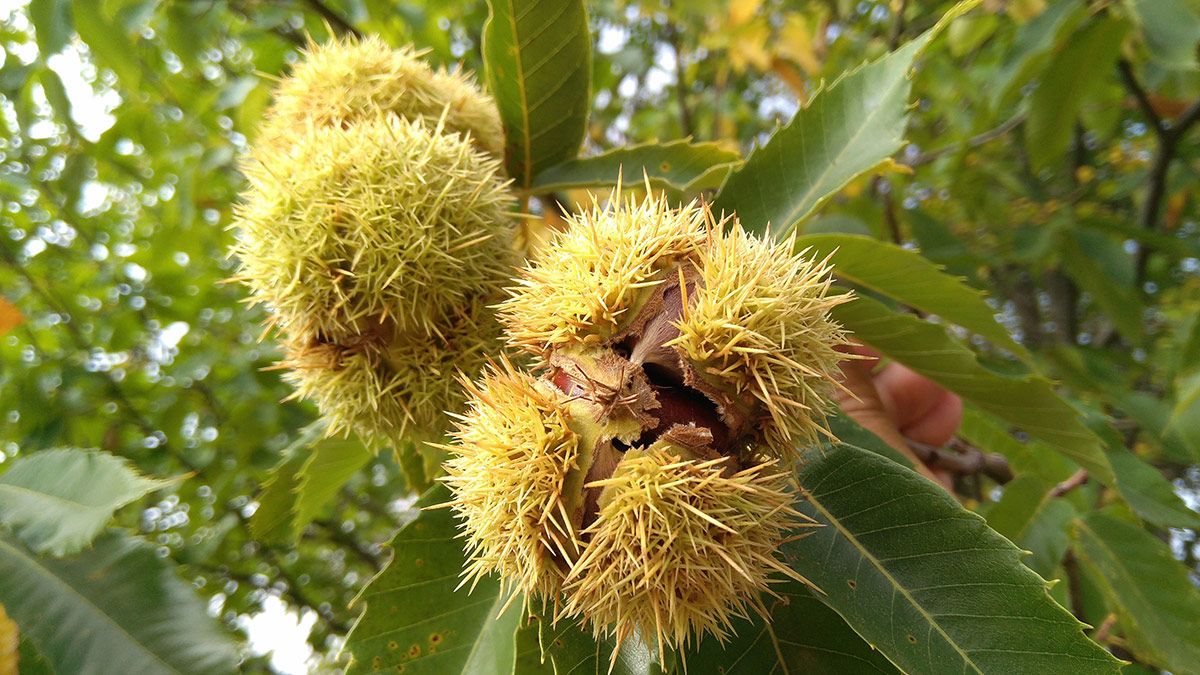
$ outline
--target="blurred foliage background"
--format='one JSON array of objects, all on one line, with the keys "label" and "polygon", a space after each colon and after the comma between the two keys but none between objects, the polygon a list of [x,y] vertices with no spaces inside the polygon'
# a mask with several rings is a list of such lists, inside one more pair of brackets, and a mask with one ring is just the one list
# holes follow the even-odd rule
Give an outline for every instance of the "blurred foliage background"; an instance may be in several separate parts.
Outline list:
[{"label": "blurred foliage background", "polygon": [[[188,478],[119,512],[119,524],[150,539],[232,631],[242,631],[272,597],[310,618],[314,664],[332,658],[356,614],[349,602],[386,560],[383,546],[411,513],[411,498],[389,457],[371,460],[303,523],[297,543],[252,529],[269,470],[303,452],[315,411],[303,402],[279,403],[290,393],[269,368],[278,356],[269,342],[260,342],[260,310],[245,310],[242,289],[222,282],[232,273],[227,225],[241,182],[235,159],[253,137],[275,77],[286,72],[308,40],[356,32],[425,48],[431,61],[478,70],[484,2],[349,0],[28,0],[0,9],[0,229],[0,462],[57,446],[95,447],[129,459],[145,475]],[[805,226],[807,232],[858,232],[913,247],[989,294],[1002,320],[1081,409],[1114,419],[1120,436],[1106,439],[1150,461],[1195,509],[1200,479],[1200,225],[1197,221],[1198,118],[1200,5],[1196,0],[993,0],[953,26],[924,59],[913,90],[919,102],[897,170],[858,181]],[[710,139],[746,153],[837,75],[927,29],[951,3],[861,0],[698,0],[690,2],[594,2],[588,7],[596,46],[588,153],[649,140]],[[1164,528],[1158,532],[1197,575],[1196,529]],[[986,513],[1000,493],[979,484],[962,486],[969,503]],[[560,194],[567,206],[585,194]],[[262,657],[248,668],[270,668]]]}]

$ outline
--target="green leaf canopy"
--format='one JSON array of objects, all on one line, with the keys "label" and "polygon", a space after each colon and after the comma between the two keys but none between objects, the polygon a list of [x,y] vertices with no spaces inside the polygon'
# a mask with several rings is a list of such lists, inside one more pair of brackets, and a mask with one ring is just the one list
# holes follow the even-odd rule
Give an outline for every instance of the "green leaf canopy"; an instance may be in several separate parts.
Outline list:
[{"label": "green leaf canopy", "polygon": [[730,174],[714,201],[717,210],[737,214],[743,226],[750,231],[785,233],[804,220],[854,178],[884,166],[903,145],[903,136],[909,116],[910,75],[915,59],[947,23],[977,3],[964,1],[951,10],[936,26],[886,56],[853,70],[816,96],[762,146],[755,150],[740,169]]},{"label": "green leaf canopy", "polygon": [[1188,577],[1187,570],[1174,559],[1168,546],[1143,529],[1102,512],[1095,512],[1074,522],[1073,535],[1077,554],[1094,573],[1104,592],[1118,608],[1120,623],[1139,658],[1159,667],[1179,673],[1200,673],[1200,592]]}]

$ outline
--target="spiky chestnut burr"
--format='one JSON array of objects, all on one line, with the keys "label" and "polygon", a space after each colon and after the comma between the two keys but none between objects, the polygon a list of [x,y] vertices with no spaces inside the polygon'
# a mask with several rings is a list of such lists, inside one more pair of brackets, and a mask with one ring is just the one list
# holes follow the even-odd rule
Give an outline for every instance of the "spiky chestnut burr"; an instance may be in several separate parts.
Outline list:
[{"label": "spiky chestnut burr", "polygon": [[339,343],[391,323],[400,331],[424,330],[429,335],[469,297],[498,289],[512,269],[510,198],[496,160],[485,158],[461,138],[390,114],[345,127],[315,127],[286,150],[270,145],[253,148],[243,166],[249,184],[234,215],[238,236],[233,251],[240,261],[238,278],[250,287],[253,301],[268,305],[275,320],[296,335],[317,336]]},{"label": "spiky chestnut burr", "polygon": [[317,332],[286,333],[282,342],[284,357],[278,367],[284,370],[283,379],[295,387],[291,398],[312,400],[326,420],[331,433],[356,432],[372,447],[406,441],[415,442],[426,459],[426,473],[436,469],[444,455],[424,442],[440,440],[449,425],[445,412],[462,410],[467,396],[454,378],[458,372],[480,373],[499,343],[500,328],[488,305],[494,295],[466,300],[460,313],[441,318],[434,335],[419,329],[405,331],[388,322],[374,324],[355,336],[334,341]]},{"label": "spiky chestnut burr", "polygon": [[793,499],[789,476],[769,460],[737,471],[728,456],[705,460],[693,459],[688,451],[661,440],[646,449],[627,450],[611,478],[595,481],[589,485],[602,490],[596,519],[580,534],[586,545],[562,584],[566,601],[559,615],[587,616],[597,634],[612,636],[618,644],[633,634],[656,636],[661,658],[664,647],[685,647],[707,633],[724,642],[730,632],[732,617],[746,616],[748,608],[766,617],[759,593],[768,592],[772,572],[805,581],[773,557],[786,532],[804,523],[791,506]]},{"label": "spiky chestnut burr", "polygon": [[705,204],[695,203],[676,209],[661,199],[647,198],[641,202],[610,203],[575,217],[542,258],[530,264],[499,311],[510,343],[581,380],[594,380],[613,355],[647,375],[653,387],[688,393],[696,405],[712,404],[723,428],[717,432],[730,440],[747,439],[765,444],[777,457],[792,457],[796,444],[811,443],[824,433],[824,419],[830,407],[839,357],[837,347],[847,343],[843,329],[829,317],[829,310],[850,296],[830,294],[830,265],[794,252],[794,239],[776,241],[747,234],[734,219],[718,222]]},{"label": "spiky chestnut burr", "polygon": [[471,400],[458,422],[451,459],[445,463],[446,481],[458,497],[452,506],[463,520],[470,560],[464,576],[473,583],[489,573],[498,573],[503,583],[531,596],[556,597],[563,573],[562,561],[573,560],[578,554],[578,536],[571,517],[577,506],[570,499],[581,494],[580,454],[587,446],[578,429],[570,398],[555,387],[519,371],[505,359],[489,368],[479,383],[462,380]]},{"label": "spiky chestnut burr", "polygon": [[[506,589],[524,592],[528,603],[553,606],[557,618],[582,616],[598,635],[613,636],[618,644],[636,632],[657,642],[659,650],[687,645],[706,633],[726,639],[732,619],[752,611],[766,615],[758,594],[770,591],[770,575],[777,573],[801,579],[773,557],[787,532],[808,523],[793,509],[790,477],[771,460],[757,457],[697,456],[696,450],[678,445],[668,433],[645,449],[622,442],[641,433],[637,424],[606,416],[601,404],[562,390],[562,377],[533,378],[503,361],[477,383],[466,383],[472,400],[459,420],[444,478],[456,496],[450,505],[461,517],[469,557],[463,582],[472,584],[485,575],[497,573]],[[674,430],[679,438],[696,440],[683,428]]]},{"label": "spiky chestnut burr", "polygon": [[[508,372],[507,379],[488,378],[472,389],[471,413],[459,421],[448,478],[469,543],[468,579],[495,572],[509,585],[554,606],[558,617],[582,615],[597,633],[623,640],[635,632],[656,640],[660,649],[685,645],[706,633],[725,638],[732,617],[764,609],[759,598],[774,573],[791,574],[773,557],[786,532],[804,522],[791,507],[790,477],[776,462],[793,457],[793,443],[820,435],[843,333],[827,312],[846,297],[829,295],[829,266],[793,253],[794,243],[756,239],[728,222],[717,222],[703,203],[673,209],[660,198],[639,201],[612,201],[577,217],[538,261],[531,264],[499,312],[511,343],[534,355],[540,378]],[[526,392],[519,416],[502,392],[511,380]],[[525,433],[519,441],[504,429],[513,419]]]},{"label": "spiky chestnut burr", "polygon": [[376,36],[332,41],[322,45],[309,42],[304,59],[278,85],[264,126],[260,131],[260,142],[287,147],[313,127],[329,126],[344,127],[388,113],[434,126],[444,117],[445,131],[469,135],[475,147],[496,158],[503,158],[504,136],[495,102],[478,88],[470,77],[459,71],[434,70],[421,60],[421,53],[411,48],[393,50]]}]

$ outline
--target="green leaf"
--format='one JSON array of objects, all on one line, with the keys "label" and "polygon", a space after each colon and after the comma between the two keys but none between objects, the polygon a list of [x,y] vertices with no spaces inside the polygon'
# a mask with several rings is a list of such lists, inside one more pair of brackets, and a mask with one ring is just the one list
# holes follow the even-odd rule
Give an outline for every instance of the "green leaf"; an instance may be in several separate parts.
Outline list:
[{"label": "green leaf", "polygon": [[984,294],[945,272],[917,252],[867,237],[849,235],[827,234],[798,237],[797,248],[812,248],[814,257],[832,256],[836,276],[840,279],[870,290],[927,313],[932,314],[970,330],[1023,359],[1029,359],[1028,351],[1013,339],[1005,328],[995,320],[996,311],[986,303]]},{"label": "green leaf", "polygon": [[741,168],[731,173],[714,201],[715,210],[737,214],[744,228],[760,233],[769,229],[783,235],[812,214],[851,180],[886,165],[903,144],[903,136],[909,116],[910,75],[914,61],[946,24],[978,3],[962,2],[949,11],[936,26],[888,55],[855,69],[818,94],[765,144],[755,150]]},{"label": "green leaf", "polygon": [[298,538],[303,530],[336,495],[343,485],[375,456],[357,439],[335,438],[323,438],[313,445],[309,457],[297,474],[296,500],[293,512],[292,528],[293,538]]},{"label": "green leaf", "polygon": [[176,577],[174,570],[145,541],[111,531],[98,538],[92,549],[65,559],[36,558],[28,549],[9,539],[0,538],[0,602],[57,673],[232,673],[238,659],[232,642],[223,633],[190,588]]},{"label": "green leaf", "polygon": [[285,543],[291,541],[293,516],[296,500],[296,491],[299,486],[299,472],[307,460],[306,456],[297,454],[283,459],[280,463],[271,469],[269,476],[263,484],[262,492],[257,496],[258,507],[250,518],[250,532],[255,539],[267,543]]},{"label": "green leaf", "polygon": [[1075,552],[1094,572],[1106,595],[1120,607],[1119,622],[1137,659],[1174,672],[1195,673],[1200,662],[1200,592],[1189,579],[1187,569],[1174,559],[1169,546],[1141,528],[1100,512],[1095,512],[1074,523]]},{"label": "green leaf", "polygon": [[294,543],[308,524],[312,522],[335,497],[344,484],[362,469],[374,456],[359,440],[336,437],[323,437],[325,426],[323,422],[315,422],[302,429],[295,441],[284,450],[284,459],[273,469],[258,498],[259,506],[250,520],[251,532],[256,538],[277,543]]},{"label": "green leaf", "polygon": [[853,332],[856,338],[956,393],[980,409],[1001,418],[1047,443],[1088,470],[1098,480],[1111,486],[1113,475],[1098,439],[1080,420],[1077,412],[1054,392],[1049,382],[1037,376],[1005,377],[982,367],[971,350],[949,337],[943,328],[914,316],[895,312],[875,300],[861,296],[834,309],[833,316]]},{"label": "green leaf", "polygon": [[[1141,343],[1143,323],[1142,317],[1143,306],[1133,287],[1133,271],[1130,258],[1116,241],[1097,233],[1077,228],[1071,228],[1071,235],[1059,239],[1059,249],[1064,268],[1080,287],[1092,295],[1121,335],[1132,344]],[[1120,274],[1121,270],[1129,273]]]},{"label": "green leaf", "polygon": [[869,450],[911,469],[914,465],[912,460],[847,415],[839,413],[830,417],[828,421],[829,429],[840,442]]},{"label": "green leaf", "polygon": [[798,480],[805,499],[797,508],[820,524],[807,536],[782,545],[784,560],[821,589],[820,599],[840,614],[860,635],[904,671],[924,673],[1044,672],[1117,673],[1119,661],[1082,634],[1083,625],[1050,598],[1044,580],[1020,563],[1021,552],[932,482],[875,454],[852,446],[838,445],[811,452],[798,467]]},{"label": "green leaf", "polygon": [[38,47],[40,55],[44,59],[61,51],[69,40],[73,31],[70,0],[30,0],[28,8],[29,15],[35,28]]},{"label": "green leaf", "polygon": [[591,43],[584,3],[580,0],[488,0],[489,16],[483,30],[482,49],[488,85],[497,102],[507,139],[506,157],[508,170],[519,188],[529,189],[539,171],[576,157],[584,138],[590,105]]},{"label": "green leaf", "polygon": [[657,661],[656,656],[645,643],[635,636],[623,641],[614,663],[610,659],[615,643],[610,639],[596,639],[573,619],[562,620],[554,624],[540,616],[534,616],[516,632],[516,661],[513,673],[521,675],[565,675],[569,673],[607,673],[611,675],[658,675],[664,672]]},{"label": "green leaf", "polygon": [[107,20],[103,12],[102,3],[91,0],[72,0],[72,11],[77,32],[101,65],[111,68],[121,81],[122,86],[134,92],[141,86],[143,73],[128,37],[114,21]]},{"label": "green leaf", "polygon": [[292,540],[292,525],[297,499],[296,493],[300,484],[300,472],[310,458],[309,448],[322,439],[326,429],[325,423],[319,420],[303,427],[291,443],[283,449],[281,461],[271,469],[260,493],[256,498],[258,506],[250,520],[250,532],[256,539],[273,543],[286,543]]},{"label": "green leaf", "polygon": [[1117,445],[1106,454],[1117,478],[1117,489],[1138,517],[1148,522],[1165,527],[1179,527],[1200,529],[1200,514],[1190,509],[1179,496],[1170,482],[1155,468],[1124,448]]},{"label": "green leaf", "polygon": [[18,648],[18,660],[20,675],[54,675],[55,671],[49,661],[43,656],[26,636],[21,636]]},{"label": "green leaf", "polygon": [[[395,558],[355,599],[367,607],[347,638],[346,648],[353,658],[349,673],[403,672],[407,675],[466,673],[512,673],[515,656],[515,634],[521,614],[518,600],[502,614],[497,615],[508,599],[500,593],[499,582],[489,578],[480,580],[473,588],[456,589],[466,559],[451,510],[444,508],[426,510],[398,533],[392,543]],[[416,505],[424,509],[450,501],[450,491],[439,482]]]},{"label": "green leaf", "polygon": [[1179,346],[1179,361],[1180,365],[1179,372],[1183,374],[1189,373],[1194,369],[1200,373],[1200,315],[1194,315],[1191,320],[1191,324],[1181,336]]},{"label": "green leaf", "polygon": [[1055,162],[1063,162],[1074,127],[1085,100],[1096,88],[1110,77],[1123,39],[1129,28],[1128,22],[1110,17],[1100,17],[1088,23],[1071,37],[1065,48],[1055,56],[1040,78],[1040,84],[1031,96],[1025,145],[1034,168],[1044,168]]},{"label": "green leaf", "polygon": [[1176,383],[1177,398],[1165,428],[1166,432],[1175,435],[1190,447],[1200,456],[1200,372],[1194,372],[1179,378]]},{"label": "green leaf", "polygon": [[855,633],[838,614],[815,597],[811,591],[799,582],[788,581],[773,587],[783,600],[764,598],[770,606],[771,626],[766,625],[760,618],[738,620],[735,624],[736,635],[723,646],[711,638],[703,640],[699,649],[687,655],[688,674],[693,675],[757,675],[764,673],[840,674],[845,673],[897,673],[896,668],[881,654]]},{"label": "green leaf", "polygon": [[1160,64],[1174,70],[1194,70],[1198,67],[1197,52],[1200,41],[1200,14],[1180,0],[1127,0],[1152,58]]},{"label": "green leaf", "polygon": [[138,474],[124,460],[105,453],[75,449],[52,449],[17,458],[6,472],[0,475],[0,522],[14,529],[23,542],[37,552],[59,556],[76,552],[88,546],[103,529],[117,509],[152,491],[159,489],[174,482],[149,479]]},{"label": "green leaf", "polygon": [[999,453],[1005,456],[1018,474],[1029,473],[1049,483],[1057,483],[1067,478],[1077,469],[1077,465],[1052,449],[1036,441],[1022,442],[1013,437],[1008,430],[993,418],[970,406],[966,406],[958,435],[969,443],[986,451]]},{"label": "green leaf", "polygon": [[740,156],[717,143],[694,143],[688,140],[678,140],[665,143],[650,143],[619,148],[595,156],[572,159],[539,172],[533,181],[532,190],[541,194],[582,187],[615,186],[620,180],[626,185],[641,185],[644,176],[654,188],[671,189],[684,193],[693,193],[706,189],[718,187],[733,166],[740,162]]},{"label": "green leaf", "polygon": [[1044,578],[1051,578],[1060,564],[1069,544],[1068,527],[1077,512],[1070,502],[1052,495],[1053,486],[1034,476],[1027,475],[1018,477],[1005,486],[1000,501],[986,514],[989,526],[1018,546],[1030,552],[1031,556],[1025,561],[1028,566]]},{"label": "green leaf", "polygon": [[1018,29],[1014,41],[1008,50],[1009,60],[991,81],[996,85],[991,96],[994,110],[1001,110],[1012,104],[1014,98],[1021,97],[1023,87],[1042,70],[1052,55],[1054,47],[1070,36],[1089,15],[1087,6],[1069,2],[1057,2],[1049,4],[1041,14]]}]

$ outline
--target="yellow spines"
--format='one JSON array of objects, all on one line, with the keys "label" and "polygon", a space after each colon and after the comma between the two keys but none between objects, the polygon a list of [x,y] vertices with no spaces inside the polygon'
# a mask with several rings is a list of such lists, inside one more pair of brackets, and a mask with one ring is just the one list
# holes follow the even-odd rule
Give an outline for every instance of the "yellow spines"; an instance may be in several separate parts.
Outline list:
[{"label": "yellow spines", "polygon": [[417,443],[424,454],[434,451],[422,442],[440,440],[450,424],[445,412],[462,410],[466,395],[456,378],[458,372],[478,373],[499,345],[499,325],[484,299],[465,300],[461,313],[439,320],[437,334],[420,330],[400,330],[388,323],[371,326],[343,342],[323,341],[310,332],[284,337],[283,379],[295,387],[293,397],[314,401],[334,434],[355,430],[372,448],[406,439]]},{"label": "yellow spines", "polygon": [[444,127],[447,132],[467,135],[478,149],[496,158],[503,158],[504,135],[496,104],[465,73],[431,69],[421,58],[421,53],[411,48],[393,50],[377,37],[370,36],[309,45],[302,60],[278,86],[264,126],[260,132],[263,144],[287,145],[306,134],[310,127],[344,127],[388,113],[435,127],[444,114]]},{"label": "yellow spines", "polygon": [[794,251],[794,238],[779,242],[746,233],[733,219],[717,222],[707,205],[697,202],[675,209],[661,199],[648,197],[643,202],[613,200],[575,218],[536,262],[529,264],[499,311],[510,343],[536,355],[584,349],[631,349],[630,362],[641,367],[650,362],[675,372],[675,378],[712,400],[735,435],[751,431],[778,456],[790,458],[796,445],[813,443],[822,435],[841,354],[836,350],[848,341],[842,328],[830,318],[830,310],[852,296],[831,293],[829,260],[814,260]]},{"label": "yellow spines", "polygon": [[500,166],[503,136],[494,102],[462,75],[431,70],[412,49],[391,50],[374,37],[310,46],[305,60],[279,83],[265,126],[241,164],[249,183],[235,212],[237,277],[250,288],[252,302],[265,305],[282,342],[284,378],[296,387],[296,396],[314,401],[327,420],[330,433],[358,432],[371,446],[440,439],[448,426],[444,411],[460,411],[465,397],[452,376],[459,370],[474,374],[498,347],[498,325],[489,306],[497,301],[516,264],[511,211],[515,205]]},{"label": "yellow spines", "polygon": [[20,634],[16,623],[9,618],[4,609],[3,605],[0,605],[0,675],[19,675],[19,650]]},{"label": "yellow spines", "polygon": [[511,343],[537,355],[549,349],[582,343],[597,344],[616,336],[632,321],[653,287],[670,278],[668,272],[683,259],[694,254],[703,241],[704,210],[696,204],[673,210],[664,199],[648,196],[642,201],[619,201],[614,192],[614,199],[576,216],[568,216],[568,228],[558,235],[539,260],[527,266],[508,300],[500,306],[500,315]]},{"label": "yellow spines", "polygon": [[734,221],[731,226],[710,228],[708,244],[700,249],[695,265],[699,277],[676,325],[680,335],[667,343],[686,358],[696,375],[707,383],[706,393],[719,399],[725,393],[741,400],[742,407],[759,411],[752,423],[762,430],[764,443],[782,457],[792,457],[795,446],[813,444],[825,433],[825,418],[832,407],[832,394],[841,356],[837,348],[848,343],[844,330],[828,316],[832,308],[851,299],[849,294],[830,294],[831,268],[827,260],[808,259],[805,251],[796,255],[794,237],[778,242],[749,235]]},{"label": "yellow spines", "polygon": [[582,533],[587,545],[565,580],[563,615],[581,615],[589,621],[597,635],[613,636],[618,643],[637,632],[656,641],[661,654],[663,648],[683,648],[708,633],[723,641],[731,631],[731,618],[745,616],[748,607],[766,616],[758,594],[769,590],[769,577],[777,573],[795,577],[794,573],[775,559],[775,552],[786,533],[803,521],[793,509],[789,475],[770,461],[731,473],[727,457],[705,461],[689,458],[687,453],[660,441],[646,450],[629,450],[611,478],[590,484],[603,489],[597,519]]},{"label": "yellow spines", "polygon": [[478,384],[464,381],[470,397],[466,413],[459,418],[452,458],[446,464],[446,481],[456,494],[451,506],[463,520],[470,562],[464,574],[472,581],[491,573],[498,573],[503,584],[544,600],[557,596],[563,571],[577,553],[578,536],[570,517],[565,491],[572,473],[579,470],[581,438],[572,425],[567,396],[547,384],[514,369],[506,359],[491,367]]},{"label": "yellow spines", "polygon": [[510,245],[512,201],[499,175],[498,163],[477,153],[460,137],[438,133],[420,123],[385,115],[349,127],[315,127],[283,153],[272,147],[254,149],[244,167],[249,185],[236,212],[237,241],[233,249],[241,264],[238,277],[250,287],[253,299],[270,307],[281,324],[294,331],[338,338],[370,330],[375,323],[390,322],[403,330],[423,329],[430,332],[468,296],[500,288],[515,263]]},{"label": "yellow spines", "polygon": [[[747,234],[733,220],[718,221],[703,202],[676,208],[657,198],[614,200],[574,218],[537,261],[529,265],[499,310],[509,343],[533,355],[540,377],[517,373],[509,366],[474,386],[472,412],[461,419],[447,470],[469,549],[468,579],[495,572],[505,584],[556,608],[556,618],[581,617],[597,633],[621,642],[636,632],[664,649],[689,646],[706,634],[724,640],[734,617],[765,611],[760,598],[776,575],[795,576],[775,556],[784,536],[807,523],[791,506],[795,497],[787,464],[797,456],[796,444],[812,443],[823,433],[844,333],[828,312],[849,297],[830,293],[830,265],[795,252],[794,239],[780,242]],[[510,390],[524,392],[515,399],[498,394]]]}]

